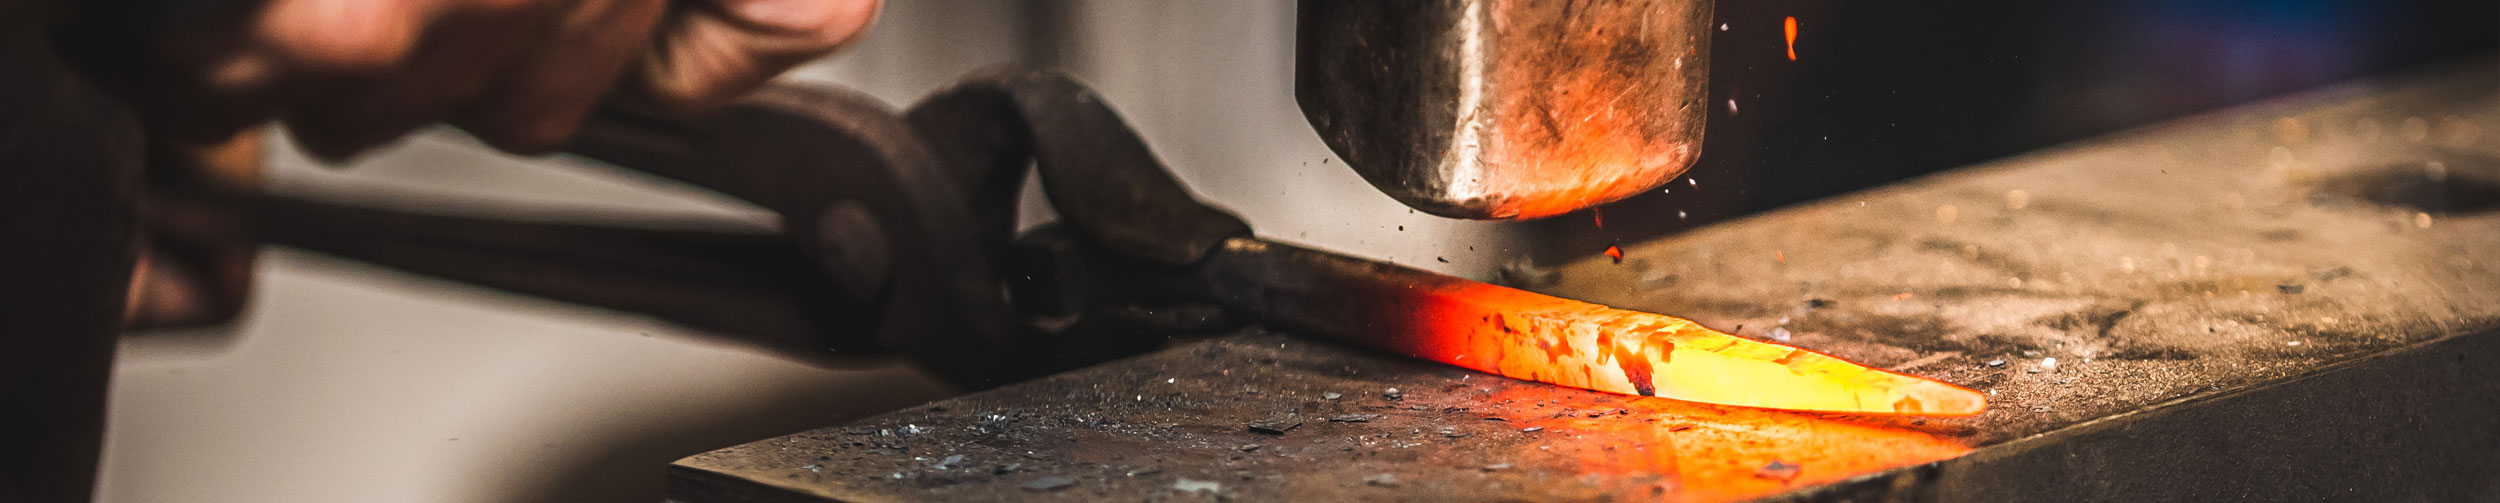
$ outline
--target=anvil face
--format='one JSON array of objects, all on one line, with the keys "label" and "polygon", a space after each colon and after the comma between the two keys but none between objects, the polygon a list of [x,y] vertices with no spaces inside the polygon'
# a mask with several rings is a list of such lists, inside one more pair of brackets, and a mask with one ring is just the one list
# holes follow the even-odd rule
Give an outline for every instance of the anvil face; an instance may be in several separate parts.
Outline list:
[{"label": "anvil face", "polygon": [[2500,284],[2500,134],[2500,66],[2485,60],[2443,72],[2382,80],[2204,116],[1624,246],[1624,263],[1596,257],[1564,267],[1545,294],[1676,316],[1741,337],[1777,340],[1888,371],[1935,377],[1988,395],[1987,410],[1959,419],[1825,414],[1708,405],[1547,385],[1259,329],[914,409],[689,457],[672,468],[672,499],[693,503],[769,494],[789,501],[1138,500],[1217,496],[1243,501],[1649,500],[1709,501],[1763,498],[1821,501],[2253,500],[2489,501],[2500,466]]}]

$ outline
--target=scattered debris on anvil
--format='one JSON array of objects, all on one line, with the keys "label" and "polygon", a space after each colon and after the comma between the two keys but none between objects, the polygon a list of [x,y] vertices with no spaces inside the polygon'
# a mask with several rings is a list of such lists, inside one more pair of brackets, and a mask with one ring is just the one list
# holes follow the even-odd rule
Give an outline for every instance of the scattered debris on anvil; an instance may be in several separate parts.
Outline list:
[{"label": "scattered debris on anvil", "polygon": [[1220,483],[1213,481],[1200,481],[1183,477],[1177,479],[1172,486],[1173,490],[1185,493],[1203,493],[1213,495],[1222,495],[1222,487]]},{"label": "scattered debris on anvil", "polygon": [[2335,280],[2350,275],[2352,270],[2348,267],[2339,266],[2320,270],[2311,273],[2312,278],[2320,282]]},{"label": "scattered debris on anvil", "polygon": [[[1220,453],[1237,472],[1199,473],[1184,469],[1178,475],[1196,476],[1166,483],[1177,475],[1166,467],[1121,466],[1102,475],[1063,472],[1064,466],[1024,453],[1043,464],[1009,464],[979,452],[932,451],[919,438],[952,426],[907,424],[843,430],[854,445],[911,452],[909,468],[889,474],[882,470],[870,476],[928,488],[963,483],[970,477],[995,477],[1010,490],[1038,494],[1076,490],[1097,491],[1143,483],[1177,496],[1227,500],[1241,497],[1235,492],[1266,476],[1249,469],[1265,458],[1293,456],[1322,449],[1354,451],[1419,448],[1447,439],[1501,437],[1499,428],[1510,428],[1526,440],[1540,445],[1553,424],[1538,425],[1535,418],[1548,414],[1574,421],[1636,416],[1631,409],[1598,403],[1571,404],[1535,399],[1536,412],[1526,412],[1527,402],[1470,408],[1442,400],[1492,394],[1498,386],[1462,376],[1441,386],[1372,387],[1379,398],[1347,400],[1347,393],[1223,386],[1220,390],[1311,400],[1298,405],[1289,403],[1250,416],[1229,442],[1208,442],[1200,446]],[[1116,425],[1123,422],[1112,416],[1006,409],[959,411],[973,433],[1020,436],[1024,430],[1051,425]],[[1342,482],[1357,487],[1407,489],[1394,473],[1355,474],[1360,479]],[[1521,473],[1514,463],[1495,458],[1456,466],[1502,477]],[[1796,468],[1782,462],[1760,469],[1757,477],[1790,481]],[[1410,430],[1402,419],[1440,412],[1439,417]],[[1691,430],[1691,424],[1660,423],[1666,431]],[[1443,392],[1406,397],[1408,388]],[[1300,429],[1307,423],[1317,423],[1315,431]],[[1224,479],[1238,475],[1244,483]]]},{"label": "scattered debris on anvil", "polygon": [[1078,483],[1075,479],[1063,476],[1045,476],[1032,480],[1020,486],[1025,491],[1043,492],[1056,491],[1070,487]]},{"label": "scattered debris on anvil", "polygon": [[1253,432],[1271,435],[1280,435],[1302,425],[1303,421],[1298,415],[1284,414],[1252,422],[1247,425],[1248,430]]},{"label": "scattered debris on anvil", "polygon": [[1784,482],[1791,481],[1800,475],[1802,467],[1798,465],[1787,463],[1783,461],[1774,460],[1757,469],[1754,475],[1759,478],[1778,480]]}]

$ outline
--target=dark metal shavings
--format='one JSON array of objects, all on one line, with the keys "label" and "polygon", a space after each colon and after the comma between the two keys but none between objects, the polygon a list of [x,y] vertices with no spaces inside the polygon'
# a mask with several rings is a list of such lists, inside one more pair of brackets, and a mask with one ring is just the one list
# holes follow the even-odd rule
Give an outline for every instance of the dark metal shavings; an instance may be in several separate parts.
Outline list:
[{"label": "dark metal shavings", "polygon": [[1060,490],[1073,486],[1077,483],[1075,479],[1063,476],[1045,476],[1025,483],[1020,486],[1023,490],[1037,492],[1048,492]]},{"label": "dark metal shavings", "polygon": [[1363,481],[1368,485],[1393,488],[1399,486],[1399,483],[1394,475],[1385,473],[1366,476]]},{"label": "dark metal shavings", "polygon": [[1247,429],[1253,432],[1272,435],[1280,435],[1300,426],[1303,422],[1298,416],[1284,415],[1251,422],[1247,425]]}]

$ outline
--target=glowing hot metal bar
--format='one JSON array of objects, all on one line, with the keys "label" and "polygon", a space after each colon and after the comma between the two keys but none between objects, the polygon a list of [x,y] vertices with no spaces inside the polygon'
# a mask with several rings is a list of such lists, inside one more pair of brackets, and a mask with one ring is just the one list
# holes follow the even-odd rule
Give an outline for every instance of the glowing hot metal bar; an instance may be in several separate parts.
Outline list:
[{"label": "glowing hot metal bar", "polygon": [[1217,302],[1272,323],[1409,355],[1510,377],[1607,392],[1665,397],[1706,403],[1808,411],[1945,416],[1977,415],[1986,405],[1983,394],[1946,383],[1877,370],[1802,349],[1734,337],[1680,318],[1605,307],[1403,267],[1244,237],[1231,239],[1198,270],[1192,290],[1216,292]]}]

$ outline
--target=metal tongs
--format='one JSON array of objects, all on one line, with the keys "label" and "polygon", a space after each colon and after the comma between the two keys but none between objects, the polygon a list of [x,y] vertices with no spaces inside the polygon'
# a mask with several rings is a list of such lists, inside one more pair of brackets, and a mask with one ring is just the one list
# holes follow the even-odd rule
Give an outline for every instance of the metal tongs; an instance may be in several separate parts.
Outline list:
[{"label": "metal tongs", "polygon": [[[1803,349],[1731,336],[1683,319],[1580,302],[1257,238],[1240,218],[1195,199],[1104,102],[1067,77],[1038,71],[1000,70],[977,74],[897,116],[852,93],[779,87],[706,117],[683,122],[613,113],[584,132],[573,153],[698,185],[759,204],[783,216],[781,235],[670,232],[423,216],[287,200],[270,202],[270,240],[508,290],[639,312],[807,354],[901,351],[937,372],[971,384],[995,384],[1143,351],[1170,334],[1249,320],[1500,375],[1593,390],[1765,408],[1872,414],[1971,415],[1984,408],[1984,395],[1949,384],[1873,369]],[[1016,193],[1030,164],[1060,221],[1015,236]]]},{"label": "metal tongs", "polygon": [[[1227,238],[1250,234],[1241,218],[1200,202],[1179,184],[1126,124],[1085,87],[1058,73],[998,68],[976,74],[898,114],[865,95],[834,88],[775,85],[706,116],[674,119],[609,109],[587,123],[568,152],[619,167],[681,181],[760,205],[782,217],[779,234],[664,230],[429,215],[273,196],[256,201],[262,239],[428,275],[559,300],[636,312],[814,358],[902,353],[959,381],[986,385],[1141,351],[1154,343],[1143,328],[1108,332],[1137,336],[1105,338],[1100,330],[1064,330],[1092,307],[1065,296],[1038,298],[1061,284],[1087,283],[1019,250],[1063,250],[1072,245],[1127,261],[1178,267],[1197,262]],[[1017,246],[1014,219],[1027,166],[1033,166],[1060,220]],[[1204,325],[1219,318],[1206,309],[1183,309],[1184,324]]]}]

